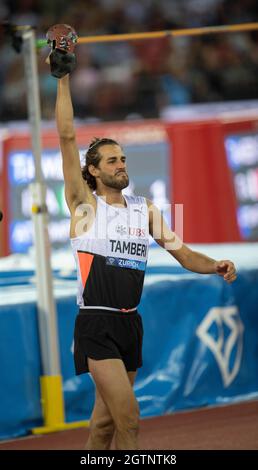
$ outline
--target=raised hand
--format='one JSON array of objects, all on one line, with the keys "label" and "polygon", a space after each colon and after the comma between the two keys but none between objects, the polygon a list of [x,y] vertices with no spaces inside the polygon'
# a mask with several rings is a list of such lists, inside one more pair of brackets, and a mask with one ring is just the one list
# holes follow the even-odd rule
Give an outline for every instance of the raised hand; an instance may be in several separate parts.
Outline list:
[{"label": "raised hand", "polygon": [[51,52],[48,58],[49,64],[50,62],[51,73],[54,77],[59,79],[70,73],[75,69],[76,63],[76,57],[74,53],[75,46],[77,42],[78,37],[76,31],[70,26],[66,24],[56,24],[50,28],[47,32],[47,40],[48,44],[51,48]]}]

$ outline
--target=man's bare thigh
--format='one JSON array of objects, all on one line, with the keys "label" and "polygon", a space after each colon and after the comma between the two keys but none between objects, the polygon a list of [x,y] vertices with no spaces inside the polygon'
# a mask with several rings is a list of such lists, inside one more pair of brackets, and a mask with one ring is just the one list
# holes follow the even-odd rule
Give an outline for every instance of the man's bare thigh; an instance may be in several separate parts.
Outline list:
[{"label": "man's bare thigh", "polygon": [[88,358],[88,363],[89,369],[96,386],[96,399],[95,403],[98,412],[97,415],[102,414],[109,414],[113,417],[119,410],[126,408],[134,407],[136,401],[132,385],[133,386],[137,371],[133,371],[127,372],[123,363],[120,359],[114,359],[98,360],[98,361]]}]

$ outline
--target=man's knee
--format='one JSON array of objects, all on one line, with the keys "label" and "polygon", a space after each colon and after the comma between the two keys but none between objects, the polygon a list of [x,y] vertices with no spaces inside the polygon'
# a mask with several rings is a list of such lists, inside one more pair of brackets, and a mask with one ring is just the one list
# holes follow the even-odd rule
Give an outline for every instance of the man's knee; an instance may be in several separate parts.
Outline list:
[{"label": "man's knee", "polygon": [[130,408],[126,409],[126,407],[120,410],[117,417],[116,422],[116,429],[121,432],[132,432],[137,434],[139,429],[139,419],[140,415],[139,406],[136,400],[135,400],[134,404]]},{"label": "man's knee", "polygon": [[91,420],[90,423],[90,434],[97,438],[107,439],[111,439],[113,436],[115,428],[112,418],[102,418],[98,420]]}]

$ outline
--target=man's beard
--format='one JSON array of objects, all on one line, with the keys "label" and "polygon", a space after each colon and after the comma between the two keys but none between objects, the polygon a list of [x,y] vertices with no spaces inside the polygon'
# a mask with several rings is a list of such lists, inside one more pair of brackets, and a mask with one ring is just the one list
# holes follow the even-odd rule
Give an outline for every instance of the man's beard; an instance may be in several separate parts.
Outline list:
[{"label": "man's beard", "polygon": [[[126,172],[120,172],[119,174],[115,176],[107,175],[106,173],[102,173],[100,176],[101,181],[104,185],[114,189],[122,190],[126,188],[129,184],[129,178]],[[122,173],[121,177],[119,175]]]}]

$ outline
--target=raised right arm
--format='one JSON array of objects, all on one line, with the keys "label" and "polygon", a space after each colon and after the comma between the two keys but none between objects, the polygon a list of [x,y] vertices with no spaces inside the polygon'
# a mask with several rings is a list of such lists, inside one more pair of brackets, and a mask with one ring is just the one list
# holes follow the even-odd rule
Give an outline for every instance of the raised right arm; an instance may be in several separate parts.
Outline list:
[{"label": "raised right arm", "polygon": [[76,141],[76,137],[73,122],[73,108],[71,98],[69,80],[69,75],[67,75],[58,80],[58,85],[56,105],[56,121],[63,163],[63,170],[65,185],[65,195],[67,203],[71,213],[74,213],[77,206],[81,203],[90,203],[95,204],[95,200],[91,190],[86,182],[82,177],[79,152]]}]

